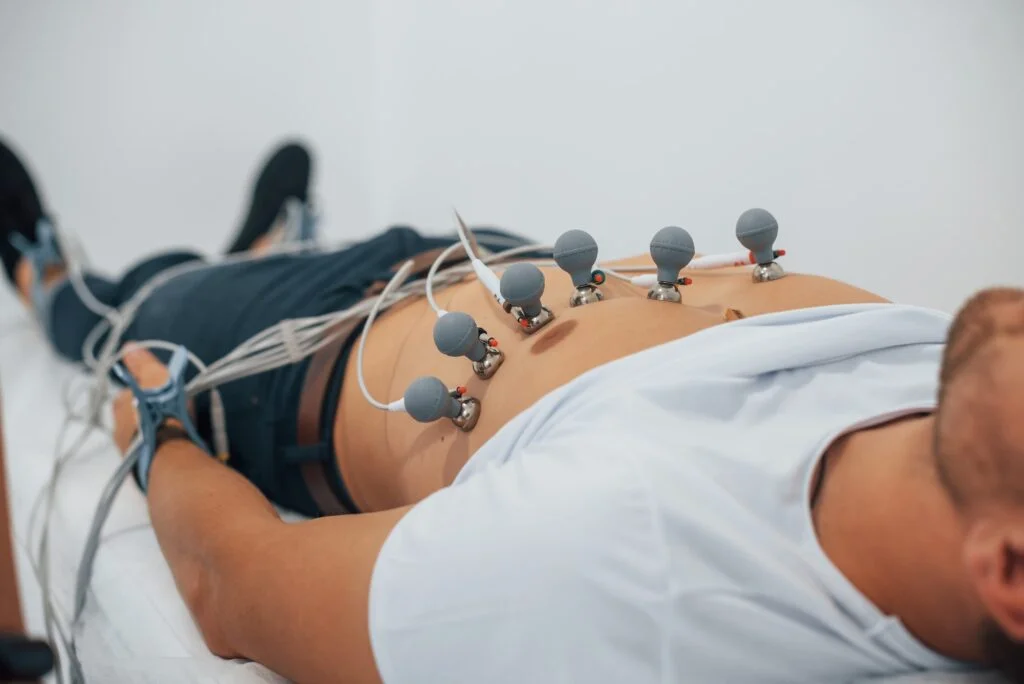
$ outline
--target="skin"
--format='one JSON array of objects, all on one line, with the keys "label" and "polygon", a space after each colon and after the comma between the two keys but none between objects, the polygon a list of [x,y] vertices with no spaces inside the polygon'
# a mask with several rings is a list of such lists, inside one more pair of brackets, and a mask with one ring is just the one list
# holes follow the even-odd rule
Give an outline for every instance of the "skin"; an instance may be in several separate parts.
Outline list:
[{"label": "skin", "polygon": [[[440,306],[468,312],[500,342],[508,358],[496,376],[485,384],[472,376],[468,360],[443,357],[428,343],[435,316],[421,299],[398,307],[381,317],[370,333],[365,362],[368,387],[379,398],[391,400],[414,378],[429,373],[452,385],[463,384],[485,404],[480,424],[469,435],[457,431],[446,421],[424,426],[404,416],[370,410],[352,381],[345,382],[335,428],[335,444],[343,474],[364,514],[284,524],[266,499],[242,477],[183,440],[163,445],[152,466],[148,502],[154,530],[182,595],[213,653],[256,660],[296,682],[335,682],[340,671],[352,682],[379,682],[367,630],[369,583],[376,558],[390,530],[417,501],[450,483],[463,464],[502,425],[548,391],[602,363],[725,322],[728,308],[747,316],[825,304],[885,301],[874,294],[824,278],[792,274],[777,282],[753,285],[746,269],[694,274],[694,284],[683,291],[685,306],[648,301],[634,287],[608,282],[602,304],[568,309],[569,279],[559,271],[548,271],[545,303],[555,311],[557,319],[532,337],[523,336],[472,278],[441,293]],[[1007,529],[1024,529],[1024,513],[1013,519],[1003,510],[972,518],[957,510],[935,475],[931,415],[908,417],[842,437],[828,450],[829,466],[813,514],[821,545],[840,570],[885,613],[898,616],[926,644],[951,657],[981,661],[977,627],[994,606],[1008,605],[1024,614],[1024,587],[1004,587],[998,557]],[[136,349],[125,356],[126,365],[144,387],[161,385],[167,372],[150,353]],[[136,424],[129,400],[122,396],[114,406],[119,444],[125,448]],[[354,353],[345,377],[354,378]]]}]

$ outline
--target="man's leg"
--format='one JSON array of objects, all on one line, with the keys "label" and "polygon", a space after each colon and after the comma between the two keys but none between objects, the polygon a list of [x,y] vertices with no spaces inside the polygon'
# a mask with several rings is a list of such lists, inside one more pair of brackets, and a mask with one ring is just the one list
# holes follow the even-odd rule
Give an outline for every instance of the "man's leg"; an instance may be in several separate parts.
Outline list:
[{"label": "man's leg", "polygon": [[[24,245],[37,245],[46,238],[36,229],[48,217],[36,186],[25,166],[12,149],[0,139],[0,259],[8,277],[26,303],[34,308],[54,346],[61,355],[73,361],[83,360],[83,344],[89,334],[102,319],[102,309],[121,307],[152,278],[167,269],[201,259],[196,253],[175,251],[147,259],[131,269],[119,280],[113,281],[90,274],[84,276],[85,293],[68,280],[65,265],[58,263],[50,264],[41,271],[22,255]],[[272,245],[271,236],[285,205],[291,198],[306,203],[312,163],[309,151],[295,142],[278,146],[263,163],[252,187],[249,211],[228,249],[229,253],[248,251],[259,253]],[[38,284],[45,293],[39,297]]]},{"label": "man's leg", "polygon": [[[83,361],[83,345],[91,331],[104,319],[101,311],[85,302],[68,277],[64,267],[56,267],[43,274],[43,284],[46,291],[44,309],[35,311],[51,343],[60,355],[73,362]],[[198,254],[186,251],[175,251],[158,255],[136,265],[117,280],[110,280],[87,273],[83,279],[88,294],[104,307],[117,310],[152,278],[164,271],[186,263],[203,261]],[[36,278],[33,267],[25,258],[16,265],[17,287],[22,298],[31,305],[33,299],[31,295]]]},{"label": "man's leg", "polygon": [[294,198],[305,205],[309,200],[309,186],[312,169],[312,160],[309,151],[298,143],[290,142],[280,146],[263,162],[261,170],[253,185],[249,208],[246,217],[226,251],[231,254],[247,251],[258,251],[260,244],[265,242],[287,201]]}]

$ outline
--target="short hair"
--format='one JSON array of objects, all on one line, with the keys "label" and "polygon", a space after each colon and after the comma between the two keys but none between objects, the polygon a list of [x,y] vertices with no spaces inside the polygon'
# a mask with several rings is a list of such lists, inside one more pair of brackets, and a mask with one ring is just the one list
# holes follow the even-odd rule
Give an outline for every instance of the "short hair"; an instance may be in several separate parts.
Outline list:
[{"label": "short hair", "polygon": [[1024,333],[1024,288],[992,288],[977,293],[962,306],[949,330],[942,363],[941,378],[943,390],[962,367],[982,347],[1003,337],[1016,336]]},{"label": "short hair", "polygon": [[999,392],[997,388],[1007,380],[1006,344],[1024,340],[1024,290],[1016,288],[993,288],[979,293],[966,302],[951,325],[941,367],[939,401],[935,424],[935,457],[940,478],[956,504],[961,505],[994,498],[1024,503],[1024,441],[1012,439],[1011,432],[1018,427],[1015,421],[1007,420],[1007,402],[1014,393]]}]

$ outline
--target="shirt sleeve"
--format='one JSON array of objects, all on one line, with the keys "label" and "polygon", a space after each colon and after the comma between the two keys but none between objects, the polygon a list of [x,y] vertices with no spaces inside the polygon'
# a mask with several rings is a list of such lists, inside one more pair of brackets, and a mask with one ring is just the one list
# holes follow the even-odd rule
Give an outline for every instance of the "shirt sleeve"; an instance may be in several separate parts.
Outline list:
[{"label": "shirt sleeve", "polygon": [[667,554],[654,526],[648,489],[630,464],[629,455],[603,436],[601,440],[582,440],[530,449],[498,467],[485,469],[463,482],[436,493],[412,509],[394,529],[377,559],[370,590],[370,632],[375,658],[385,684],[444,682],[450,684],[576,682],[630,682],[636,684],[659,682],[665,650],[665,621],[668,617]]}]

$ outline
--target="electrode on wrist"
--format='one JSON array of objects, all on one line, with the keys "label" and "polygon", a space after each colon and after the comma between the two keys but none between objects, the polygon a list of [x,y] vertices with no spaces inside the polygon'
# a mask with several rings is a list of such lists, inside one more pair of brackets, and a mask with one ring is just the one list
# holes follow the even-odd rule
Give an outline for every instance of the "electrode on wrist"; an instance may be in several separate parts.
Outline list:
[{"label": "electrode on wrist", "polygon": [[147,491],[149,472],[155,453],[160,443],[159,432],[175,427],[164,422],[169,419],[178,421],[189,440],[210,454],[209,448],[198,434],[187,409],[184,376],[188,359],[185,347],[177,346],[167,365],[169,379],[160,388],[142,389],[132,375],[120,364],[113,365],[113,369],[118,378],[132,391],[138,418],[138,431],[142,438],[139,455],[135,468],[137,479],[143,491]]},{"label": "electrode on wrist", "polygon": [[167,443],[184,440],[191,443],[193,441],[192,437],[186,429],[180,425],[168,423],[166,420],[157,429],[155,433],[154,448],[154,453]]}]

